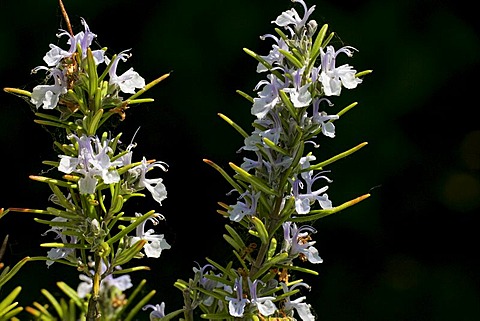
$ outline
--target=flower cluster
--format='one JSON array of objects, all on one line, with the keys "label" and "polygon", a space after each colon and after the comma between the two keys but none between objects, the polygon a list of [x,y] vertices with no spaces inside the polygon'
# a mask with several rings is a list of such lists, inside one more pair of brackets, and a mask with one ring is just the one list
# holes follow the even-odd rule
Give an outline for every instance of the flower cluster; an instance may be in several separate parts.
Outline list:
[{"label": "flower cluster", "polygon": [[[361,76],[371,71],[359,73],[347,64],[337,66],[336,59],[341,54],[351,57],[356,48],[346,46],[336,50],[329,43],[334,34],[327,35],[327,24],[319,29],[316,22],[310,18],[316,6],[308,8],[303,0],[291,0],[303,5],[304,15],[299,14],[295,8],[285,11],[273,21],[277,35],[267,34],[260,39],[273,39],[272,48],[267,55],[259,55],[245,48],[246,53],[258,60],[256,71],[267,76],[255,86],[256,98],[239,91],[252,105],[251,113],[255,118],[253,122],[253,131],[249,134],[225,115],[219,115],[244,137],[244,144],[238,152],[252,153],[253,157],[244,156],[242,165],[229,164],[235,173],[232,177],[218,165],[209,160],[204,161],[222,174],[238,194],[235,204],[219,203],[223,208],[217,211],[230,221],[224,238],[233,248],[236,259],[224,265],[209,259],[204,268],[194,269],[195,277],[188,282],[179,280],[176,285],[179,289],[192,293],[186,306],[199,307],[203,312],[202,317],[208,319],[242,320],[274,318],[285,318],[293,321],[298,316],[302,321],[315,320],[310,304],[305,302],[306,296],[298,296],[301,288],[311,289],[302,279],[293,280],[289,272],[293,270],[308,273],[316,273],[302,265],[323,263],[312,236],[318,231],[310,225],[296,225],[301,222],[313,221],[348,207],[369,196],[368,194],[338,206],[333,205],[326,192],[331,182],[324,167],[364,146],[363,144],[325,161],[315,164],[314,150],[320,146],[316,141],[320,135],[330,138],[335,138],[335,121],[352,106],[335,113],[323,111],[322,107],[333,108],[332,96],[340,96],[342,88],[352,89],[362,82]],[[309,146],[313,146],[313,151],[307,150]]]},{"label": "flower cluster", "polygon": [[[123,120],[130,105],[153,101],[153,99],[137,99],[147,90],[166,78],[168,73],[148,84],[132,67],[120,75],[117,71],[120,61],[124,62],[130,57],[129,49],[110,57],[105,49],[91,49],[96,36],[90,29],[85,20],[81,19],[84,30],[76,34],[62,29],[56,36],[66,40],[66,49],[53,44],[43,58],[46,65],[34,68],[32,72],[47,71],[46,83],[34,87],[32,92],[10,88],[5,89],[10,92],[28,96],[34,108],[37,123],[47,126],[57,131],[64,130],[63,135],[54,135],[60,139],[54,143],[59,154],[57,160],[43,162],[57,171],[47,171],[59,177],[29,176],[32,180],[47,183],[53,193],[49,200],[55,205],[42,210],[36,209],[10,208],[9,211],[26,212],[46,215],[52,219],[36,219],[49,227],[43,236],[55,235],[54,242],[41,244],[51,248],[45,257],[38,257],[34,260],[45,260],[48,266],[59,263],[75,267],[81,273],[80,277],[82,281],[77,290],[76,301],[87,299],[87,304],[81,306],[81,314],[89,320],[97,320],[100,316],[110,319],[131,318],[125,308],[126,304],[125,291],[133,286],[128,272],[150,269],[145,266],[131,266],[125,269],[119,269],[138,257],[160,258],[162,251],[171,248],[163,234],[157,234],[153,228],[146,228],[147,222],[156,226],[165,217],[153,210],[147,212],[127,214],[122,207],[133,197],[143,197],[145,189],[160,206],[168,196],[162,177],[151,177],[151,171],[157,168],[164,172],[168,170],[168,165],[162,161],[148,160],[144,157],[135,162],[133,155],[134,143],[125,146],[120,139],[122,133],[99,132],[110,117],[115,115]],[[64,292],[71,295],[72,291],[65,290],[67,285],[62,285]],[[121,93],[131,95],[124,100]],[[117,274],[125,274],[118,277],[113,276]]]},{"label": "flower cluster", "polygon": [[[208,159],[203,160],[220,173],[233,188],[226,196],[236,196],[230,204],[220,202],[218,211],[226,220],[224,239],[232,248],[234,259],[223,264],[206,257],[207,263],[193,268],[194,277],[186,281],[178,279],[174,286],[181,290],[184,302],[183,308],[165,314],[165,302],[154,305],[148,303],[156,291],[148,292],[134,307],[131,303],[145,283],[141,282],[127,300],[125,292],[134,286],[128,272],[150,269],[145,266],[128,266],[136,257],[160,258],[162,251],[171,248],[164,235],[145,225],[157,226],[165,217],[154,210],[144,213],[127,214],[123,207],[132,197],[142,196],[145,189],[160,206],[168,196],[162,177],[152,178],[149,172],[157,168],[164,172],[169,168],[166,163],[145,158],[134,162],[133,153],[136,143],[125,145],[120,141],[121,133],[116,135],[100,129],[111,116],[116,115],[124,121],[129,105],[152,101],[137,98],[169,75],[165,75],[148,84],[133,68],[117,76],[118,64],[130,58],[129,49],[110,57],[104,49],[90,49],[95,38],[85,20],[81,19],[84,30],[74,35],[72,31],[60,30],[56,37],[66,39],[66,49],[52,44],[43,59],[46,65],[34,68],[32,72],[47,71],[46,84],[36,86],[32,92],[9,88],[10,92],[26,95],[34,107],[37,123],[64,130],[63,140],[53,142],[59,154],[57,160],[43,162],[53,168],[59,177],[30,176],[34,180],[48,184],[53,193],[49,200],[55,205],[42,210],[36,209],[10,208],[6,210],[47,215],[53,219],[36,221],[50,226],[44,235],[55,235],[55,242],[41,244],[51,248],[45,257],[37,257],[49,266],[56,262],[75,267],[80,273],[80,282],[76,291],[59,282],[60,289],[72,299],[70,306],[59,304],[50,294],[48,298],[63,320],[131,320],[139,310],[150,310],[150,321],[170,320],[182,313],[185,321],[193,321],[197,314],[204,320],[315,320],[314,310],[303,293],[311,287],[298,276],[302,273],[318,275],[309,265],[324,262],[316,246],[314,221],[342,210],[367,198],[369,193],[335,207],[326,192],[332,182],[325,167],[363,147],[363,143],[340,154],[318,162],[314,153],[320,146],[318,139],[335,138],[335,122],[357,103],[335,112],[333,100],[342,93],[342,89],[353,89],[362,83],[362,77],[372,71],[357,72],[350,64],[337,64],[337,58],[352,56],[357,50],[349,45],[336,49],[330,43],[334,33],[327,33],[328,25],[320,26],[311,18],[316,6],[308,7],[304,0],[291,0],[303,7],[303,15],[293,8],[283,12],[273,22],[276,34],[265,34],[259,38],[274,42],[267,55],[260,55],[248,49],[243,50],[257,61],[256,72],[265,76],[253,89],[256,97],[237,91],[251,104],[252,130],[250,134],[225,115],[219,115],[243,137],[245,143],[238,151],[246,154],[240,166],[229,162],[233,175]],[[45,317],[45,308],[38,306],[27,311],[38,318]],[[80,317],[74,307],[75,303],[80,309]],[[125,100],[120,93],[131,95]]]},{"label": "flower cluster", "polygon": [[[107,65],[109,78],[106,93],[102,99],[110,98],[111,99],[117,95],[119,91],[134,94],[137,88],[143,88],[145,85],[145,80],[136,72],[131,68],[121,75],[117,76],[117,66],[120,60],[126,61],[129,56],[128,50],[124,51],[119,54],[112,60],[107,57],[104,49],[93,50],[89,49],[96,35],[90,31],[89,27],[84,19],[80,19],[85,30],[73,35],[62,29],[57,35],[58,38],[65,36],[69,39],[65,42],[69,45],[69,50],[65,50],[53,44],[50,44],[50,49],[45,55],[43,59],[47,66],[38,66],[32,70],[33,74],[42,69],[47,72],[47,79],[52,77],[54,84],[50,85],[39,85],[34,88],[31,95],[31,101],[37,108],[54,109],[59,103],[61,98],[64,104],[74,104],[79,102],[78,92],[75,92],[79,85],[79,81],[86,81],[82,85],[91,90],[95,90],[97,88],[89,88],[93,77],[88,71],[89,68],[93,69],[97,66],[103,63]],[[91,63],[93,59],[93,66]],[[69,93],[70,90],[74,91]]]}]

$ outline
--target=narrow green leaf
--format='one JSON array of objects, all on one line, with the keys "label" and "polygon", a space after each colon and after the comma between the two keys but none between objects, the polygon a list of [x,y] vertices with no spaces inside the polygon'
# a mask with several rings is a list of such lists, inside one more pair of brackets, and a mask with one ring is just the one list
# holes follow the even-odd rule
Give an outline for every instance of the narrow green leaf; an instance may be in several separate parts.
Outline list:
[{"label": "narrow green leaf", "polygon": [[329,159],[320,163],[311,166],[304,170],[302,171],[306,172],[312,170],[320,170],[324,168],[324,167],[350,155],[359,150],[368,144],[367,141],[356,146]]},{"label": "narrow green leaf", "polygon": [[147,240],[143,239],[139,239],[136,243],[124,250],[119,253],[121,254],[116,255],[113,261],[115,266],[120,266],[125,264],[130,261],[142,250],[144,246],[147,242]]},{"label": "narrow green leaf", "polygon": [[225,227],[228,232],[239,246],[242,248],[245,248],[246,246],[239,234],[237,233],[235,229],[230,226],[231,225],[226,224]]},{"label": "narrow green leaf", "polygon": [[21,286],[16,286],[0,303],[0,311],[4,311],[6,308],[12,304],[13,300],[15,300],[19,293],[21,292],[22,288]]},{"label": "narrow green leaf", "polygon": [[356,74],[355,73],[355,77],[359,78],[360,77],[364,76],[373,72],[373,70],[366,70],[359,72]]},{"label": "narrow green leaf", "polygon": [[266,137],[263,137],[263,140],[266,145],[272,149],[286,156],[290,156],[288,152],[282,148],[278,146],[272,141]]},{"label": "narrow green leaf", "polygon": [[370,194],[366,194],[346,202],[338,206],[331,208],[332,209],[312,210],[309,214],[290,218],[292,222],[301,222],[314,221],[332,214],[339,212],[364,200],[370,196]]},{"label": "narrow green leaf", "polygon": [[254,99],[249,95],[243,92],[244,91],[237,90],[236,92],[246,99],[251,103],[255,102],[254,101]]},{"label": "narrow green leaf", "polygon": [[59,303],[52,294],[45,289],[41,289],[41,293],[47,298],[54,308],[60,318],[63,319],[64,315],[63,316],[63,311]]},{"label": "narrow green leaf", "polygon": [[291,116],[298,121],[298,114],[296,109],[288,96],[284,91],[285,90],[280,90],[279,93],[281,99],[284,104],[289,112],[290,112]]},{"label": "narrow green leaf", "polygon": [[103,115],[104,110],[101,108],[99,109],[98,109],[91,119],[90,123],[87,130],[89,135],[95,135],[96,132],[99,126],[100,121]]},{"label": "narrow green leaf", "polygon": [[86,302],[78,296],[78,295],[77,291],[73,289],[64,282],[57,282],[57,286],[78,306],[81,310],[81,311],[85,313],[86,311]]},{"label": "narrow green leaf", "polygon": [[[353,103],[344,108],[338,113],[337,112],[337,116],[341,116],[357,105],[358,105],[358,102],[353,102]],[[331,122],[336,121],[334,120],[336,119],[332,119],[332,120],[329,121]]]},{"label": "narrow green leaf", "polygon": [[234,169],[243,179],[251,184],[261,191],[262,191],[268,194],[278,196],[276,191],[271,188],[261,179],[249,173],[240,167],[231,162],[229,164],[232,169]]},{"label": "narrow green leaf", "polygon": [[324,39],[328,28],[328,24],[324,24],[318,33],[316,37],[313,45],[311,51],[312,56],[317,56],[320,50],[320,48]]},{"label": "narrow green leaf", "polygon": [[266,261],[262,266],[251,278],[252,279],[258,279],[273,266],[281,263],[288,259],[288,253],[284,252],[278,254],[271,259]]},{"label": "narrow green leaf", "polygon": [[211,166],[219,172],[240,194],[242,194],[244,190],[243,189],[238,183],[219,166],[215,163],[207,159],[203,159],[204,162]]},{"label": "narrow green leaf", "polygon": [[[31,260],[31,258],[27,256],[15,264],[13,268],[10,268],[6,274],[1,276],[0,279],[0,288],[14,276],[21,268],[27,262]],[[10,293],[16,296],[20,291],[22,287],[17,287]],[[1,310],[1,303],[0,305],[0,312]],[[18,292],[14,292],[17,291],[19,291]],[[8,295],[7,298],[9,297]]]},{"label": "narrow green leaf", "polygon": [[304,67],[301,61],[297,58],[291,53],[283,49],[279,49],[279,52],[283,55],[296,67],[300,69]]},{"label": "narrow green leaf", "polygon": [[238,125],[229,118],[226,116],[220,113],[218,113],[219,116],[235,129],[245,138],[249,137],[250,135],[246,132]]},{"label": "narrow green leaf", "polygon": [[135,220],[128,226],[123,229],[113,237],[106,241],[108,245],[112,245],[113,243],[117,242],[122,238],[132,231],[139,225],[146,220],[151,217],[156,213],[153,209],[145,214],[139,217],[135,218]]},{"label": "narrow green leaf", "polygon": [[134,306],[129,311],[129,312],[125,318],[124,321],[130,321],[137,315],[141,308],[142,308],[146,305],[155,294],[156,292],[157,291],[153,290],[146,295]]},{"label": "narrow green leaf", "polygon": [[277,246],[277,241],[275,237],[272,237],[270,243],[267,253],[267,260],[270,260],[275,254]]}]

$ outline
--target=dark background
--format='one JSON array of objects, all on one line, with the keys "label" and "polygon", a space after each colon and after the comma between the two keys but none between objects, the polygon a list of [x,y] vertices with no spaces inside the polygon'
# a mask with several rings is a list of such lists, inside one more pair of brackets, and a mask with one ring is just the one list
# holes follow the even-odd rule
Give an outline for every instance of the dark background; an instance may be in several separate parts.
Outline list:
[{"label": "dark background", "polygon": [[[360,70],[374,70],[356,90],[344,90],[341,97],[334,100],[336,111],[356,100],[360,104],[337,122],[337,136],[334,140],[323,138],[317,158],[325,159],[365,141],[370,144],[359,152],[331,166],[329,195],[336,205],[370,191],[372,197],[354,207],[317,222],[317,246],[325,263],[315,267],[321,274],[309,280],[312,290],[308,297],[320,320],[436,320],[480,320],[479,258],[477,249],[480,201],[480,124],[474,112],[478,107],[477,86],[480,64],[478,28],[474,25],[476,10],[465,1],[367,1],[310,1],[317,6],[312,17],[320,24],[326,23],[337,33],[334,46],[351,45],[360,50],[347,62]],[[75,32],[83,30],[78,18],[85,17],[100,46],[107,46],[112,54],[132,47],[133,56],[124,67],[132,66],[148,81],[173,70],[172,76],[147,93],[156,101],[131,108],[124,123],[117,128],[127,143],[140,125],[134,155],[166,161],[171,169],[163,175],[169,195],[161,208],[146,198],[132,204],[144,212],[153,208],[164,214],[168,220],[161,227],[172,247],[156,260],[144,260],[153,271],[133,275],[134,279],[149,278],[148,288],[158,290],[153,303],[165,301],[167,313],[181,307],[181,293],[172,286],[176,278],[189,279],[195,260],[204,265],[205,255],[220,262],[223,255],[232,256],[222,237],[225,221],[216,213],[217,201],[233,201],[225,195],[231,187],[201,159],[208,158],[228,169],[228,161],[241,162],[237,150],[243,142],[240,136],[217,116],[218,112],[224,113],[250,131],[250,104],[234,92],[238,89],[254,95],[253,88],[264,76],[255,73],[256,62],[242,51],[243,46],[264,55],[272,43],[259,40],[260,35],[274,32],[270,21],[292,6],[288,0],[240,1],[205,0],[201,1],[80,1],[64,0]],[[50,134],[33,122],[33,115],[27,103],[12,95],[0,93],[0,137],[2,174],[0,207],[46,208],[49,192],[48,186],[28,180],[28,175],[41,173],[48,168],[40,161],[56,159]],[[56,1],[19,1],[1,0],[0,39],[0,86],[32,89],[40,80],[40,76],[30,76],[30,69],[41,64],[49,43],[58,43],[54,33],[64,25]],[[10,241],[3,261],[11,265],[27,255],[44,255],[46,251],[37,245],[51,240],[40,235],[46,230],[27,214],[11,213],[0,221],[0,237],[9,234]],[[19,300],[24,307],[36,299],[42,302],[41,287],[53,290],[56,281],[68,279],[73,287],[77,286],[76,272],[54,264],[48,271],[42,261],[26,265],[15,278],[0,290],[0,298],[18,283],[24,287]]]}]

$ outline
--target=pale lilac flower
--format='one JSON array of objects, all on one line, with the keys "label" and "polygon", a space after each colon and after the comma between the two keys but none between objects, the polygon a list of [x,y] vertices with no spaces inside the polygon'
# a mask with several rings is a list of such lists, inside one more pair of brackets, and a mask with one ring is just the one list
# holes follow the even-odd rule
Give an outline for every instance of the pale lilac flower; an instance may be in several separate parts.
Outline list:
[{"label": "pale lilac flower", "polygon": [[[108,292],[110,288],[114,287],[123,292],[133,286],[130,276],[126,274],[115,278],[111,273],[101,280],[100,287],[100,292],[103,293]],[[92,291],[93,283],[91,278],[83,274],[79,274],[79,279],[83,281],[79,283],[77,289],[77,293],[80,298],[84,298]],[[106,265],[102,260],[101,265],[101,273],[103,274],[106,270]],[[92,275],[95,271],[91,271]]]},{"label": "pale lilac flower", "polygon": [[139,189],[146,188],[151,193],[153,198],[161,205],[163,200],[167,198],[167,191],[162,178],[146,178],[146,173],[156,167],[161,169],[164,171],[168,171],[165,162],[157,161],[149,164],[144,156],[141,164],[133,168],[128,170],[130,176],[129,180],[130,184]]},{"label": "pale lilac flower", "polygon": [[328,198],[327,194],[320,195],[328,189],[328,186],[326,186],[313,192],[311,190],[306,192],[307,193],[300,194],[300,190],[303,186],[303,183],[298,179],[293,182],[293,189],[292,193],[295,198],[295,206],[297,214],[308,214],[310,211],[311,205],[316,199],[322,208],[331,208],[331,202]]},{"label": "pale lilac flower", "polygon": [[39,85],[33,88],[30,101],[36,106],[36,108],[42,107],[45,109],[54,109],[57,105],[59,101],[61,95],[67,93],[67,81],[64,72],[59,69],[55,68],[51,69],[50,70],[44,67],[37,67],[31,72],[36,72],[37,70],[44,69],[49,70],[50,75],[46,78],[48,79],[51,77],[54,81],[54,85]]},{"label": "pale lilac flower", "polygon": [[[199,268],[193,267],[193,270],[195,274],[195,280],[198,280],[198,284],[204,289],[208,291],[211,291],[216,288],[220,288],[225,286],[223,283],[213,280],[204,276],[207,275],[206,269],[215,269],[211,264],[207,264],[202,267],[199,266]],[[203,305],[207,306],[211,306],[214,302],[215,298],[211,296],[204,293],[199,293],[199,299]],[[215,274],[215,276],[220,277],[222,276],[221,272],[220,274]]]},{"label": "pale lilac flower", "polygon": [[108,146],[109,140],[102,141],[97,137],[91,137],[84,135],[78,137],[72,134],[72,137],[76,139],[78,143],[78,157],[74,157],[63,155],[59,155],[60,161],[58,170],[67,174],[76,173],[83,175],[78,182],[79,188],[81,194],[93,194],[98,183],[98,178],[101,178],[105,184],[112,184],[120,181],[120,177],[115,167],[123,165],[121,160],[117,160],[112,162],[108,154],[113,150]]},{"label": "pale lilac flower", "polygon": [[277,309],[275,305],[272,301],[276,298],[272,296],[268,296],[260,297],[257,291],[257,287],[259,283],[263,284],[263,282],[259,280],[252,281],[248,279],[249,288],[250,292],[250,303],[257,307],[258,311],[264,316],[268,316],[273,314]]},{"label": "pale lilac flower", "polygon": [[296,31],[299,31],[306,23],[309,17],[315,9],[315,5],[308,9],[308,8],[303,0],[292,0],[292,2],[297,2],[301,3],[304,8],[305,13],[302,19],[297,11],[293,8],[284,12],[276,18],[276,20],[271,22],[279,25],[277,26],[285,27],[289,25],[294,25]]},{"label": "pale lilac flower", "polygon": [[325,111],[319,112],[319,104],[323,101],[327,101],[331,105],[332,105],[329,100],[325,98],[319,99],[314,99],[313,104],[313,114],[312,119],[313,123],[317,124],[321,126],[321,130],[324,135],[331,138],[335,137],[335,128],[334,124],[329,120],[335,120],[340,117],[337,115],[328,115]]},{"label": "pale lilac flower", "polygon": [[[307,297],[303,296],[291,301],[290,297],[286,297],[284,304],[284,308],[286,312],[290,312],[293,316],[293,310],[295,309],[300,317],[304,321],[314,321],[315,318],[311,311],[311,305],[303,302]],[[310,289],[310,286],[303,282],[292,285],[289,289],[285,283],[281,283],[284,293],[287,293],[293,290],[299,286],[303,286]]]},{"label": "pale lilac flower", "polygon": [[263,88],[258,94],[259,98],[254,98],[254,101],[251,112],[253,116],[254,115],[259,119],[263,118],[269,111],[273,109],[280,100],[279,94],[279,90],[283,89],[285,85],[276,77],[272,73],[266,76],[270,81],[264,80],[260,81],[255,88],[257,91],[263,84]]},{"label": "pale lilac flower", "polygon": [[290,94],[290,99],[295,108],[299,108],[308,106],[311,103],[312,99],[309,89],[311,84],[310,81],[303,85],[301,83],[303,71],[303,68],[294,72],[293,83],[294,88],[285,88],[284,91]]},{"label": "pale lilac flower", "polygon": [[[288,47],[283,38],[277,38],[276,36],[269,34],[260,37],[260,39],[264,40],[269,37],[273,39],[277,43],[272,46],[272,48],[267,56],[261,56],[264,60],[274,67],[275,64],[282,65],[283,59],[284,59],[284,55],[280,53],[279,49],[288,51]],[[259,62],[257,66],[257,73],[268,71],[268,69],[263,64]]]},{"label": "pale lilac flower", "polygon": [[164,317],[165,317],[165,311],[164,313],[165,308],[165,304],[163,301],[161,304],[151,305],[153,304],[148,304],[143,307],[142,310],[153,309],[149,316],[150,320],[151,321],[155,321]]},{"label": "pale lilac flower", "polygon": [[[96,35],[90,31],[89,27],[86,22],[82,17],[81,22],[85,29],[85,32],[81,31],[74,36],[74,39],[70,38],[70,40],[66,43],[70,44],[74,40],[76,44],[80,45],[82,56],[82,58],[86,58],[87,54],[87,50],[91,45]],[[97,65],[103,62],[105,58],[104,54],[104,50],[100,49],[98,50],[93,50],[92,53],[96,66]]]},{"label": "pale lilac flower", "polygon": [[61,32],[56,35],[59,39],[60,38],[65,35],[69,37],[69,42],[70,46],[69,50],[65,50],[51,43],[49,46],[51,48],[45,55],[43,59],[48,66],[52,67],[57,66],[62,59],[66,58],[71,57],[76,50],[76,42],[71,40],[71,35],[67,31],[60,29]]},{"label": "pale lilac flower", "polygon": [[263,142],[263,138],[267,138],[275,144],[279,142],[281,134],[283,130],[281,123],[280,116],[276,113],[271,113],[270,115],[271,117],[260,118],[255,119],[254,124],[259,126],[254,126],[254,130],[251,135],[244,139],[244,146],[241,147],[240,150],[258,151],[259,149],[258,145],[263,146],[266,148],[270,148]]},{"label": "pale lilac flower", "polygon": [[[50,267],[56,260],[68,257],[70,255],[74,255],[75,249],[71,248],[64,247],[62,248],[54,248],[50,249],[47,253],[48,260],[46,261],[47,267]],[[63,228],[57,226],[53,226],[41,235],[45,236],[48,232],[52,232],[56,233],[55,239],[60,239],[61,243],[65,243],[76,244],[78,239],[74,236],[69,236],[68,240],[66,235],[62,234]],[[67,222],[67,219],[60,217],[56,217],[52,219],[52,222]]]},{"label": "pale lilac flower", "polygon": [[115,85],[119,87],[121,91],[125,93],[129,93],[134,94],[136,88],[143,88],[145,85],[145,79],[136,72],[131,68],[129,69],[121,75],[117,77],[117,67],[119,60],[126,61],[131,55],[127,54],[125,50],[117,55],[114,60],[109,70],[109,74],[110,78],[109,82],[111,85]]},{"label": "pale lilac flower", "polygon": [[[297,214],[309,214],[311,206],[316,200],[323,209],[331,208],[332,204],[325,192],[329,186],[325,186],[317,190],[313,191],[312,186],[315,181],[319,179],[325,179],[330,183],[332,181],[319,173],[313,176],[313,170],[301,172],[301,178],[305,181],[306,187],[306,193],[300,193],[304,186],[304,183],[298,177],[292,184],[292,194],[295,199],[295,206]],[[309,160],[315,160],[315,156],[310,155],[301,158],[299,162],[303,170],[311,166]]]},{"label": "pale lilac flower", "polygon": [[342,86],[348,89],[352,89],[362,82],[362,79],[355,77],[356,71],[350,66],[346,64],[335,68],[335,62],[336,58],[339,53],[344,53],[348,56],[351,57],[355,48],[348,46],[343,47],[337,51],[334,50],[333,46],[327,46],[325,53],[321,47],[320,55],[321,57],[321,69],[320,80],[323,86],[324,92],[326,96],[340,96]]},{"label": "pale lilac flower", "polygon": [[247,214],[252,216],[256,214],[257,203],[261,193],[259,192],[252,195],[249,191],[247,191],[241,195],[240,195],[239,199],[244,199],[245,201],[239,201],[234,205],[233,205],[231,210],[229,210],[229,217],[231,221],[240,222]]},{"label": "pale lilac flower", "polygon": [[[133,245],[138,241],[143,239],[147,241],[143,248],[146,256],[149,257],[156,258],[160,257],[162,251],[166,249],[170,249],[171,247],[164,238],[164,234],[154,234],[155,231],[153,229],[149,229],[145,232],[145,226],[147,221],[151,221],[155,225],[157,225],[159,219],[165,219],[161,214],[155,214],[155,216],[148,219],[136,227],[136,236],[130,237],[130,244]],[[139,212],[134,214],[138,217],[143,216]]]},{"label": "pale lilac flower", "polygon": [[[129,193],[141,190],[145,188],[151,193],[153,198],[161,205],[162,201],[167,198],[167,191],[162,178],[146,178],[147,172],[155,168],[159,168],[165,172],[168,170],[168,165],[163,161],[148,162],[144,156],[141,163],[141,164],[134,167],[128,170],[125,176],[125,182],[122,187]],[[119,158],[123,166],[132,164],[132,149],[137,146],[134,142],[127,146],[127,153]]]},{"label": "pale lilac flower", "polygon": [[296,224],[288,221],[282,224],[284,231],[284,242],[282,250],[288,253],[290,257],[295,257],[298,255],[312,263],[316,264],[318,263],[322,263],[323,261],[319,255],[318,251],[313,245],[317,242],[313,241],[310,241],[310,237],[309,234],[317,232],[313,227],[305,225],[298,228]]},{"label": "pale lilac flower", "polygon": [[[85,32],[81,31],[74,36],[70,35],[70,33],[64,30],[60,29],[61,32],[57,34],[57,37],[60,38],[65,35],[69,38],[67,42],[70,46],[69,50],[64,50],[56,45],[50,44],[50,51],[47,52],[43,59],[46,63],[50,67],[58,65],[62,59],[71,57],[75,53],[77,49],[77,44],[79,44],[82,52],[82,58],[85,58],[87,53],[87,49],[91,44],[96,35],[91,32],[87,24],[83,18],[81,18],[81,22],[85,29]],[[96,64],[102,63],[104,60],[104,51],[100,49],[92,51],[93,56]]]},{"label": "pale lilac flower", "polygon": [[234,317],[243,317],[244,312],[246,304],[250,301],[248,299],[244,298],[243,293],[243,287],[242,289],[243,280],[241,276],[235,280],[234,285],[234,290],[236,293],[236,297],[230,297],[226,296],[225,299],[230,302],[229,303],[229,314]]}]

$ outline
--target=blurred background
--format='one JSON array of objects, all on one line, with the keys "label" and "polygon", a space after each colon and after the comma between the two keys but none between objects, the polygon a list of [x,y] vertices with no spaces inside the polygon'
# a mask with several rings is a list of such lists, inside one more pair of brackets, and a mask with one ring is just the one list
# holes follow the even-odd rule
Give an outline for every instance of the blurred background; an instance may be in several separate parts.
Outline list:
[{"label": "blurred background", "polygon": [[[336,32],[335,47],[350,45],[360,50],[346,62],[359,70],[374,69],[356,90],[343,90],[341,97],[333,100],[337,111],[355,100],[360,104],[337,122],[337,138],[322,138],[317,159],[325,159],[365,141],[370,144],[359,152],[331,166],[329,195],[335,206],[365,193],[373,194],[369,199],[340,213],[316,222],[316,244],[325,263],[315,267],[321,274],[308,280],[312,288],[308,302],[312,304],[319,320],[419,321],[480,320],[479,254],[477,249],[480,208],[480,123],[474,111],[478,106],[477,81],[480,70],[480,43],[475,9],[465,0],[428,0],[404,1],[360,0],[356,1],[308,0],[307,5],[317,5],[313,17],[319,24],[328,23],[331,31]],[[163,176],[169,195],[161,208],[148,199],[138,200],[138,211],[159,210],[167,219],[161,228],[172,248],[155,260],[144,260],[153,270],[132,275],[135,279],[149,278],[148,289],[157,289],[154,303],[165,301],[167,313],[181,307],[181,293],[172,286],[176,278],[189,279],[196,261],[204,265],[206,256],[218,261],[232,254],[222,239],[224,221],[216,212],[218,201],[226,201],[230,187],[221,176],[201,160],[206,157],[227,169],[229,160],[240,164],[242,155],[236,153],[243,143],[240,136],[216,115],[221,112],[249,130],[253,118],[247,101],[234,92],[239,89],[254,96],[253,87],[265,76],[255,73],[256,62],[242,51],[244,47],[265,55],[272,43],[258,39],[261,34],[274,33],[271,21],[293,4],[287,0],[200,1],[124,0],[82,1],[64,0],[74,31],[83,31],[79,18],[84,17],[97,38],[97,44],[114,54],[131,47],[133,55],[123,67],[132,66],[148,81],[173,70],[170,77],[147,93],[155,102],[130,108],[125,121],[116,128],[127,143],[137,130],[135,155],[165,161],[170,169]],[[2,175],[0,207],[44,208],[48,206],[49,186],[28,180],[28,175],[44,173],[49,168],[40,161],[56,159],[50,134],[34,122],[30,107],[22,99],[2,92],[0,100],[0,136]],[[54,35],[65,26],[56,1],[22,1],[0,0],[0,86],[31,89],[41,81],[41,75],[29,75],[32,68],[41,64],[49,43],[64,45]],[[41,235],[46,227],[33,222],[33,215],[10,213],[0,221],[0,237],[9,234],[9,243],[3,261],[11,266],[25,256],[43,255],[47,252],[37,244],[51,240]],[[42,261],[26,265],[0,292],[1,298],[18,283],[24,287],[19,301],[24,306],[43,299],[39,289],[46,287],[54,292],[55,282],[67,279],[73,288],[79,283],[77,274],[55,263],[48,270]]]}]

